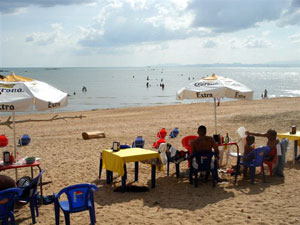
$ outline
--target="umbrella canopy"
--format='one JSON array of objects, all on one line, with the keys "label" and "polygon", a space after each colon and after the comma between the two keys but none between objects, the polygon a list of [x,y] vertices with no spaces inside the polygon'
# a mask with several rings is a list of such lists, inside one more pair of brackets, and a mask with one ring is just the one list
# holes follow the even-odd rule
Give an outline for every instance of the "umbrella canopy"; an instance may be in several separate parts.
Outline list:
[{"label": "umbrella canopy", "polygon": [[30,78],[14,75],[16,74],[12,74],[5,77],[3,76],[0,77],[0,112],[13,112],[13,121],[14,143],[14,154],[16,158],[16,145],[15,122],[15,112],[23,112],[37,110],[39,111],[44,110],[54,109],[66,106],[68,102],[67,93],[63,92],[44,82],[38,81]]},{"label": "umbrella canopy", "polygon": [[40,111],[43,110],[53,109],[63,107],[67,105],[67,94],[44,82],[39,81],[24,77],[12,74],[0,80],[0,111],[5,112],[22,112],[36,110]]},{"label": "umbrella canopy", "polygon": [[176,97],[178,100],[189,99],[197,99],[210,98],[214,98],[215,114],[215,131],[217,134],[216,111],[216,98],[220,98],[224,97],[243,100],[252,100],[253,96],[253,91],[244,85],[240,83],[229,78],[218,76],[212,74],[211,76],[203,78],[199,80],[189,84],[178,91],[177,92]]}]

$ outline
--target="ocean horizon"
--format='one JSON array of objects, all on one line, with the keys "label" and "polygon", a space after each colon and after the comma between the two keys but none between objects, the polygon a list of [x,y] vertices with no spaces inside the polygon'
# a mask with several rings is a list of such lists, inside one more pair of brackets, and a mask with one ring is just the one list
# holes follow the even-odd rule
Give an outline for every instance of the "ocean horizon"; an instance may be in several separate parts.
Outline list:
[{"label": "ocean horizon", "polygon": [[[78,111],[102,109],[131,107],[144,106],[168,105],[197,102],[211,102],[213,99],[195,100],[186,100],[182,101],[176,100],[176,92],[185,85],[214,73],[218,75],[230,78],[242,83],[254,91],[254,99],[261,99],[261,95],[266,88],[269,98],[282,97],[300,97],[300,91],[299,87],[300,79],[300,67],[220,67],[186,66],[154,67],[67,67],[5,68],[0,68],[0,74],[7,75],[13,72],[18,75],[32,78],[49,83],[55,87],[68,93],[69,95],[69,102],[68,106],[54,111]],[[82,92],[83,85],[87,88],[87,92]],[[232,99],[225,99],[220,101],[231,101]],[[164,89],[160,86],[164,83]],[[149,86],[146,85],[148,81]]]}]

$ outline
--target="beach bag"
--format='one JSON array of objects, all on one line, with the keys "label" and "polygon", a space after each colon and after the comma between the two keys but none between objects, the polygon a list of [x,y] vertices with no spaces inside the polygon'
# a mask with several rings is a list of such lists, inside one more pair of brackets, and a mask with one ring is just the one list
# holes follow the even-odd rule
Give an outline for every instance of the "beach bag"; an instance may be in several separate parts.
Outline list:
[{"label": "beach bag", "polygon": [[19,140],[18,144],[20,145],[18,146],[25,146],[29,144],[31,140],[32,139],[28,136],[30,135],[24,134]]},{"label": "beach bag", "polygon": [[29,186],[32,181],[32,178],[28,176],[23,176],[25,177],[21,177],[16,183],[17,187],[21,188],[23,191],[21,197],[26,198],[30,196],[30,190],[23,189],[28,186]]}]

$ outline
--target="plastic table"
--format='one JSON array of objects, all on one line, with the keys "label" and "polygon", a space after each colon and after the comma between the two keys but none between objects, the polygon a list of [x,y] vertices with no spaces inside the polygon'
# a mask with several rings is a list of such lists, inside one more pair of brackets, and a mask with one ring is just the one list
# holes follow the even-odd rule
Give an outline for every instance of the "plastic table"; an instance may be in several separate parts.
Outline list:
[{"label": "plastic table", "polygon": [[[230,142],[228,143],[222,143],[218,144],[219,147],[223,146],[223,150],[224,152],[226,146],[227,148],[226,157],[226,162],[225,166],[226,165],[228,164],[229,156],[229,148],[227,147],[232,146],[235,146],[237,149],[237,153],[236,157],[240,154],[239,151],[239,147],[237,143],[238,142]],[[223,156],[222,155],[220,162],[220,167],[222,164]]]},{"label": "plastic table", "polygon": [[294,151],[293,164],[295,164],[295,159],[297,156],[297,147],[299,143],[300,139],[300,131],[297,131],[296,134],[290,134],[290,132],[280,133],[277,134],[277,136],[281,139],[286,138],[292,141],[294,141]]},{"label": "plastic table", "polygon": [[[7,165],[3,165],[3,161],[0,161],[1,166],[0,167],[0,172],[3,171],[11,169],[16,169],[16,170],[20,168],[30,167],[31,169],[31,176],[33,179],[33,167],[38,167],[39,171],[40,172],[41,172],[40,163],[41,162],[35,161],[35,162],[31,164],[21,163],[23,164],[18,164],[14,163],[16,164]],[[42,183],[42,176],[40,179],[40,190],[41,196],[43,196]],[[23,162],[23,159],[18,160],[22,162]],[[17,177],[16,178],[17,180]]]},{"label": "plastic table", "polygon": [[[144,161],[154,159],[161,161],[160,157],[158,152],[151,150],[144,149],[140,148],[129,148],[125,149],[122,149],[116,152],[106,149],[102,151],[102,155],[100,159],[100,170],[102,170],[102,165],[106,170],[106,180],[109,185],[112,181],[112,173],[117,172],[122,178],[122,192],[126,192],[126,180],[127,178],[126,163],[135,162],[135,181],[139,180],[138,179],[138,161]],[[151,164],[151,188],[155,188],[155,176],[157,164]],[[163,169],[161,165],[160,170]],[[99,176],[100,178],[101,173],[100,171]]]}]

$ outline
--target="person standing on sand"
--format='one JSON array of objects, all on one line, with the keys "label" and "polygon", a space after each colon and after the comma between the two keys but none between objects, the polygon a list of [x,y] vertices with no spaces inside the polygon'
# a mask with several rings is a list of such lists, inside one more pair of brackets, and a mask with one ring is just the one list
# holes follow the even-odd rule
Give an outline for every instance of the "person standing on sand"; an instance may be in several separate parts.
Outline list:
[{"label": "person standing on sand", "polygon": [[267,93],[268,93],[266,89],[264,91],[264,98],[268,98]]}]

